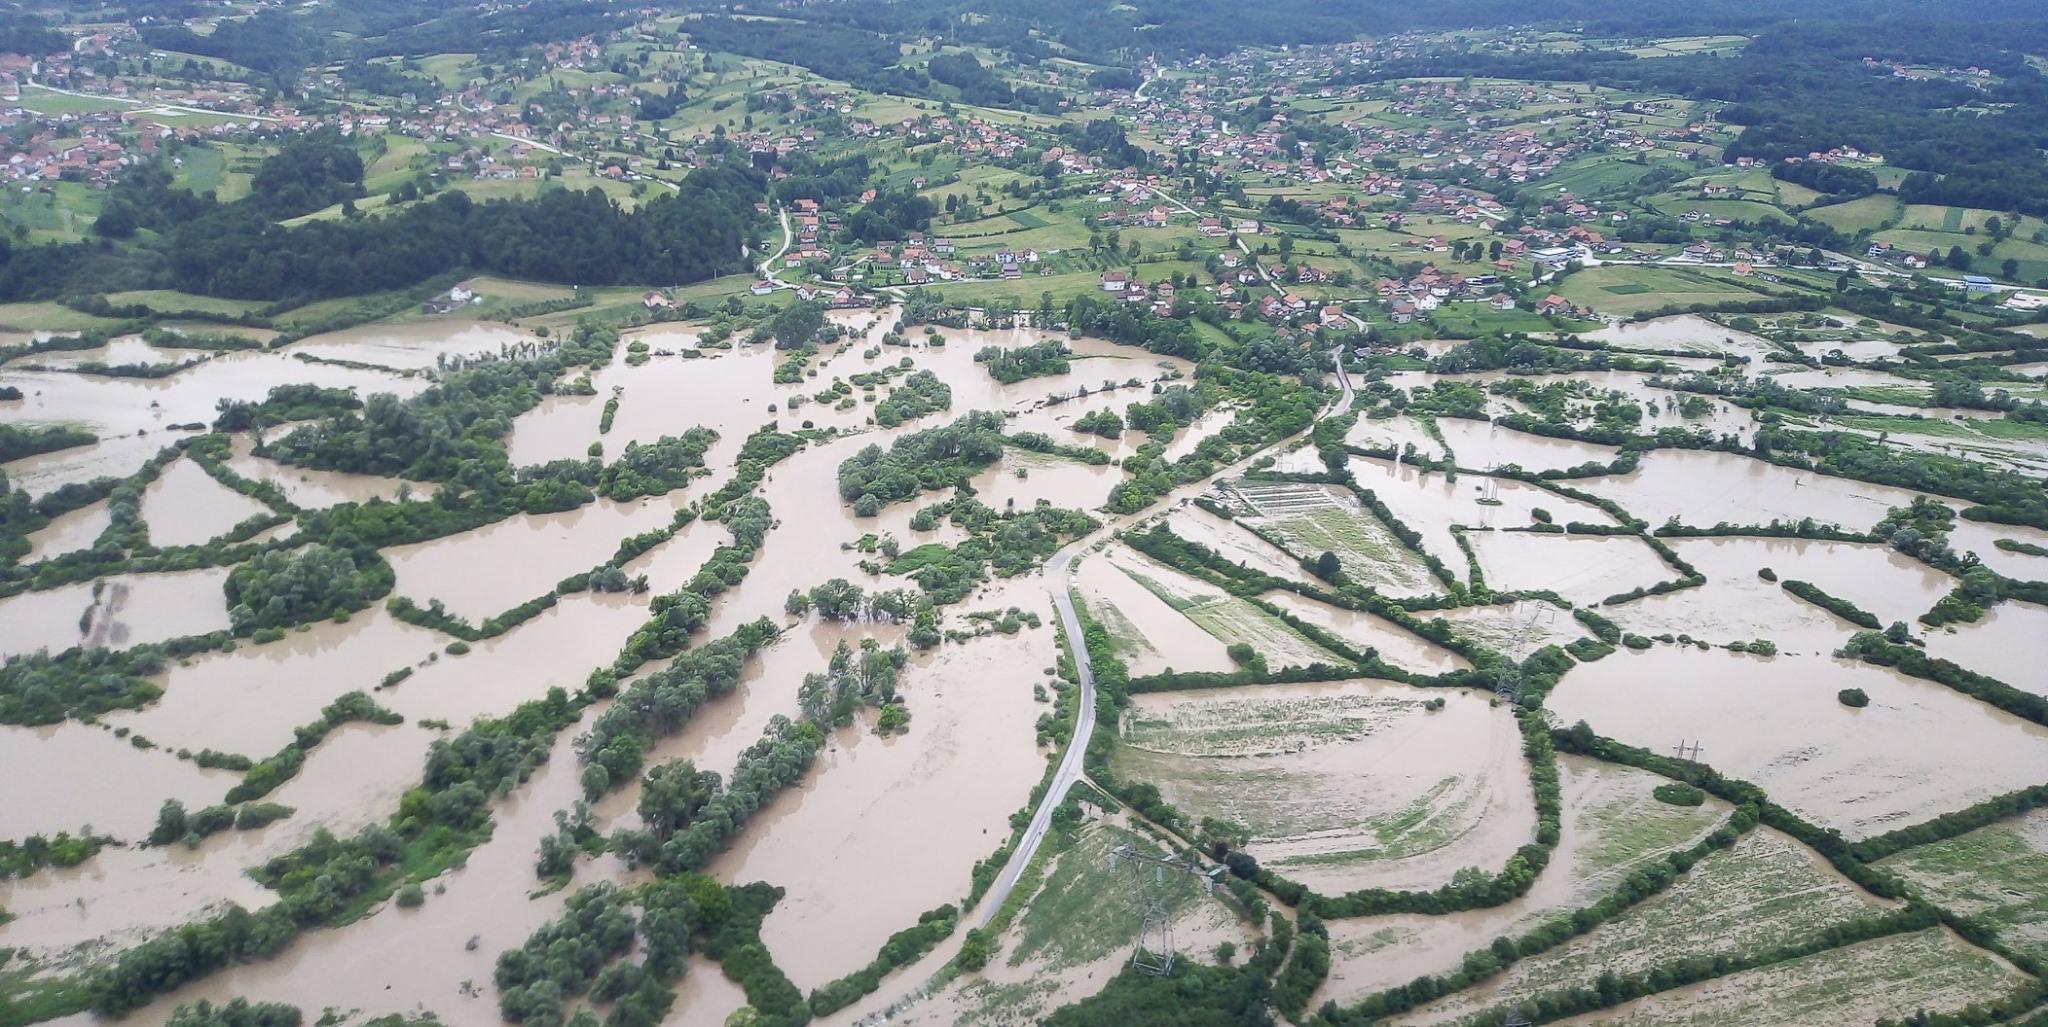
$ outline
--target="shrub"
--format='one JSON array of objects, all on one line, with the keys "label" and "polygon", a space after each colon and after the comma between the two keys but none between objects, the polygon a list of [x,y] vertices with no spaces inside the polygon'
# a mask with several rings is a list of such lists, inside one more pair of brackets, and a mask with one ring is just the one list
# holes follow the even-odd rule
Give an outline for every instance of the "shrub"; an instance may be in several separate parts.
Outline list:
[{"label": "shrub", "polygon": [[1674,806],[1697,807],[1705,802],[1705,792],[1698,787],[1680,782],[1668,782],[1658,785],[1653,791],[1653,795],[1657,800]]}]

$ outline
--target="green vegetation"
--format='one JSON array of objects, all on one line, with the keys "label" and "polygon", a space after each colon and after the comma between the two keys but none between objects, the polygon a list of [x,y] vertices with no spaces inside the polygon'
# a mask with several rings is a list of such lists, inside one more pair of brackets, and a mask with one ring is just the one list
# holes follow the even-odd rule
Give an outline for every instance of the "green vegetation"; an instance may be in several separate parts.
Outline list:
[{"label": "green vegetation", "polygon": [[295,551],[270,551],[232,568],[223,586],[235,633],[245,636],[263,628],[281,628],[358,611],[389,592],[396,579],[389,565],[372,550],[352,552],[315,542]]},{"label": "green vegetation", "polygon": [[897,438],[887,451],[871,444],[841,463],[838,470],[838,490],[842,499],[855,504],[855,512],[870,517],[884,505],[909,499],[922,492],[954,486],[1000,458],[1003,446],[1001,415],[976,411],[944,427],[929,429]]},{"label": "green vegetation", "polygon": [[1015,347],[987,346],[977,352],[974,359],[985,366],[992,377],[1006,385],[1036,377],[1065,374],[1069,372],[1071,351],[1065,343],[1056,339]]},{"label": "green vegetation", "polygon": [[1881,622],[1873,615],[1846,600],[1833,596],[1806,582],[1787,578],[1779,584],[1785,591],[1867,630],[1875,630],[1882,627]]}]

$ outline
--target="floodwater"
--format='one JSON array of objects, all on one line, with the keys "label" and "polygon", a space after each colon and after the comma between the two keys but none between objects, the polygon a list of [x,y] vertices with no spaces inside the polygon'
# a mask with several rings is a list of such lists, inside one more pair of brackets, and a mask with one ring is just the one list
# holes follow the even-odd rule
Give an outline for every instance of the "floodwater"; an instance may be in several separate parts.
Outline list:
[{"label": "floodwater", "polygon": [[7,802],[0,804],[0,837],[16,839],[63,830],[76,833],[85,825],[123,840],[139,840],[148,834],[162,801],[175,797],[193,809],[215,803],[239,778],[239,774],[199,768],[163,749],[143,750],[106,729],[73,721],[42,727],[0,727],[0,780],[36,783],[33,788],[10,788]]},{"label": "floodwater", "polygon": [[1768,568],[1782,580],[1804,580],[1875,615],[1884,625],[1901,620],[1911,624],[1953,586],[1952,579],[1882,545],[1807,540],[1725,537],[1669,540],[1675,551],[1708,578],[1704,586],[1640,599],[1602,612],[1628,629],[1647,636],[1687,634],[1716,644],[1767,638],[1787,653],[1824,654],[1846,642],[1850,634],[1862,629],[1784,591],[1780,583],[1762,580],[1758,572]]},{"label": "floodwater", "polygon": [[[1166,799],[1193,819],[1212,817],[1243,825],[1251,836],[1246,851],[1277,872],[1328,895],[1360,888],[1429,889],[1444,885],[1463,866],[1496,870],[1534,835],[1536,817],[1517,727],[1509,710],[1471,692],[1426,690],[1374,680],[1261,686],[1136,696],[1127,714],[1117,761],[1122,774],[1158,785]],[[1445,699],[1443,710],[1428,710],[1426,700]]]},{"label": "floodwater", "polygon": [[1264,594],[1261,598],[1300,620],[1325,629],[1360,650],[1373,649],[1386,662],[1417,674],[1437,675],[1468,667],[1469,663],[1464,658],[1425,639],[1391,622],[1366,613],[1337,608],[1284,590],[1274,590]]},{"label": "floodwater", "polygon": [[28,564],[90,547],[111,523],[111,514],[107,502],[101,501],[69,512],[52,519],[47,526],[29,535],[30,551],[23,559],[23,563]]},{"label": "floodwater", "polygon": [[223,590],[228,568],[113,576],[96,582],[81,582],[0,599],[0,620],[7,628],[0,636],[0,656],[20,655],[42,649],[55,653],[79,644],[118,648],[226,629],[229,625]]},{"label": "floodwater", "polygon": [[1916,492],[1782,467],[1751,458],[1724,453],[1687,450],[1662,450],[1645,454],[1636,471],[1571,483],[1574,487],[1616,501],[1630,513],[1656,527],[1675,517],[1689,526],[1710,527],[1721,522],[1738,525],[1766,524],[1774,519],[1789,523],[1809,517],[1820,523],[1835,523],[1847,530],[1866,530],[1882,518],[1891,507],[1908,505]]},{"label": "floodwater", "polygon": [[[959,903],[969,889],[971,866],[1001,845],[1009,830],[1008,815],[1024,805],[1045,766],[1029,724],[1045,709],[1032,692],[1054,661],[1054,633],[1049,626],[945,647],[907,667],[899,686],[913,717],[906,733],[884,739],[862,723],[837,731],[803,783],[779,794],[710,869],[728,883],[768,880],[788,890],[762,926],[762,938],[786,974],[806,991],[866,965],[892,933],[915,924],[918,914],[948,902]],[[750,686],[795,690],[794,677]]]},{"label": "floodwater", "polygon": [[[236,996],[307,1007],[360,1010],[368,1016],[433,1011],[444,1024],[480,1027],[500,1023],[490,971],[498,953],[521,943],[539,925],[557,915],[571,889],[601,880],[629,880],[623,866],[608,858],[580,864],[571,888],[538,896],[532,860],[541,836],[554,832],[553,811],[566,807],[580,792],[571,729],[559,737],[547,762],[523,788],[494,803],[495,825],[491,839],[471,853],[466,863],[433,880],[423,906],[408,911],[388,904],[364,919],[339,928],[306,933],[276,959],[229,969],[169,993],[134,1015],[144,1023],[161,1023],[175,1006],[206,999],[218,1004]],[[338,738],[316,749],[300,779],[309,777],[323,752]],[[417,780],[419,762],[406,761],[405,772]],[[390,730],[420,733],[410,726]]]},{"label": "floodwater", "polygon": [[235,436],[227,466],[242,477],[270,482],[279,488],[291,503],[302,508],[320,509],[347,502],[365,503],[378,499],[395,502],[402,494],[417,499],[429,498],[438,491],[437,484],[409,482],[381,476],[311,469],[286,465],[253,455],[254,437],[245,434]]},{"label": "floodwater", "polygon": [[1926,632],[1927,649],[1932,655],[1952,661],[1981,674],[1989,675],[2017,688],[2048,696],[2048,608],[2028,603],[2010,601],[1988,609],[1979,621]]},{"label": "floodwater", "polygon": [[65,484],[86,481],[99,476],[128,476],[177,436],[169,426],[212,423],[220,400],[261,401],[275,385],[294,383],[353,389],[363,397],[380,391],[407,397],[424,389],[428,383],[384,372],[310,363],[277,352],[243,351],[216,355],[172,376],[156,379],[110,378],[59,372],[34,372],[0,368],[0,384],[21,388],[26,398],[8,411],[16,423],[75,423],[99,436],[101,442],[11,462],[7,468],[10,479],[36,497]]},{"label": "floodwater", "polygon": [[1628,536],[1575,536],[1532,532],[1470,531],[1465,536],[1475,553],[1488,586],[1497,590],[1550,589],[1575,603],[1597,603],[1604,598],[1680,576],[1641,539]]},{"label": "floodwater", "polygon": [[[1822,656],[1761,657],[1660,646],[1638,653],[1626,650],[1571,670],[1552,693],[1549,705],[1563,723],[1585,719],[1596,731],[1626,743],[1669,752],[1682,741],[1701,743],[1704,764],[1766,788],[1773,800],[1851,838],[1867,837],[1928,819],[2048,778],[2048,731],[1941,686],[1870,665]],[[1870,706],[1856,710],[1839,703],[1835,693],[1846,688],[1864,689]]]},{"label": "floodwater", "polygon": [[603,500],[561,513],[517,515],[459,535],[391,548],[384,553],[396,573],[396,592],[423,606],[439,598],[450,611],[475,623],[547,592],[562,579],[607,562],[624,538],[668,526],[685,503],[681,493],[621,503]]},{"label": "floodwater", "polygon": [[244,521],[271,513],[270,508],[215,481],[201,466],[189,459],[177,459],[165,467],[161,475],[144,489],[140,509],[152,544],[160,548],[202,544],[227,532]]},{"label": "floodwater", "polygon": [[1558,439],[1525,433],[1485,422],[1449,417],[1437,419],[1438,427],[1462,468],[1486,469],[1514,465],[1530,471],[1572,468],[1587,463],[1609,464],[1618,454],[1620,449],[1567,439]]},{"label": "floodwater", "polygon": [[330,360],[347,360],[403,370],[436,368],[437,361],[449,358],[497,355],[502,349],[540,341],[530,333],[502,323],[457,319],[420,320],[405,322],[378,322],[302,339],[289,347],[290,353],[302,353]]},{"label": "floodwater", "polygon": [[[292,740],[292,729],[318,719],[320,709],[343,693],[359,690],[373,694],[388,673],[423,663],[447,641],[438,633],[397,621],[378,605],[341,623],[323,622],[263,645],[242,644],[232,653],[207,653],[170,666],[155,682],[164,690],[160,700],[140,711],[118,711],[103,718],[110,724],[130,727],[163,743],[196,751],[206,748],[262,759]],[[391,697],[375,693],[372,697],[388,703]]]},{"label": "floodwater", "polygon": [[1360,486],[1372,490],[1400,521],[1423,536],[1423,546],[1462,579],[1467,561],[1448,528],[1454,524],[1470,527],[1525,526],[1535,522],[1533,511],[1541,509],[1551,514],[1554,524],[1575,521],[1606,525],[1615,520],[1600,508],[1517,481],[1461,473],[1454,482],[1445,474],[1419,471],[1413,467],[1374,459],[1354,459],[1351,464]]}]

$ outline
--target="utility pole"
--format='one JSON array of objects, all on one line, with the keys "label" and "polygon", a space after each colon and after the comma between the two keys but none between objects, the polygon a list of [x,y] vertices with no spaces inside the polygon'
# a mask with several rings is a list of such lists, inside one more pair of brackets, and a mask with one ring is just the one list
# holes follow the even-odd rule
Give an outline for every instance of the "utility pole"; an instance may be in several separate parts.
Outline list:
[{"label": "utility pole", "polygon": [[[1512,704],[1519,701],[1521,686],[1521,663],[1526,658],[1530,640],[1539,623],[1547,625],[1555,620],[1556,608],[1537,602],[1527,618],[1518,618],[1512,626],[1513,631],[1508,643],[1505,660],[1501,663],[1495,690],[1496,700]],[[1510,614],[1520,610],[1519,603]]]},{"label": "utility pole", "polygon": [[1164,891],[1167,875],[1184,873],[1199,878],[1206,892],[1213,891],[1214,878],[1190,857],[1186,859],[1142,853],[1126,842],[1111,850],[1109,864],[1112,871],[1127,869],[1138,891],[1143,910],[1140,931],[1130,964],[1140,973],[1155,976],[1169,975],[1177,956],[1171,929],[1171,913],[1166,903]]}]

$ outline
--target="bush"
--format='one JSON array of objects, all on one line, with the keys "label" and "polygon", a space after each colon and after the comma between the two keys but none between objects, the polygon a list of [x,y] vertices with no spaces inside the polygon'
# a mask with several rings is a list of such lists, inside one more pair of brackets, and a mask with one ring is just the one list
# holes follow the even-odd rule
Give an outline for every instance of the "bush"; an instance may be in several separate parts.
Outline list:
[{"label": "bush", "polygon": [[415,882],[409,882],[398,889],[395,898],[396,904],[401,908],[416,908],[424,903],[424,893],[420,885]]},{"label": "bush", "polygon": [[1870,701],[1868,695],[1861,688],[1849,688],[1838,691],[1838,700],[1845,706],[1853,708],[1863,708],[1868,706]]},{"label": "bush", "polygon": [[1668,782],[1657,786],[1653,790],[1653,795],[1657,800],[1674,806],[1695,807],[1703,805],[1707,794],[1698,787],[1680,782]]}]

